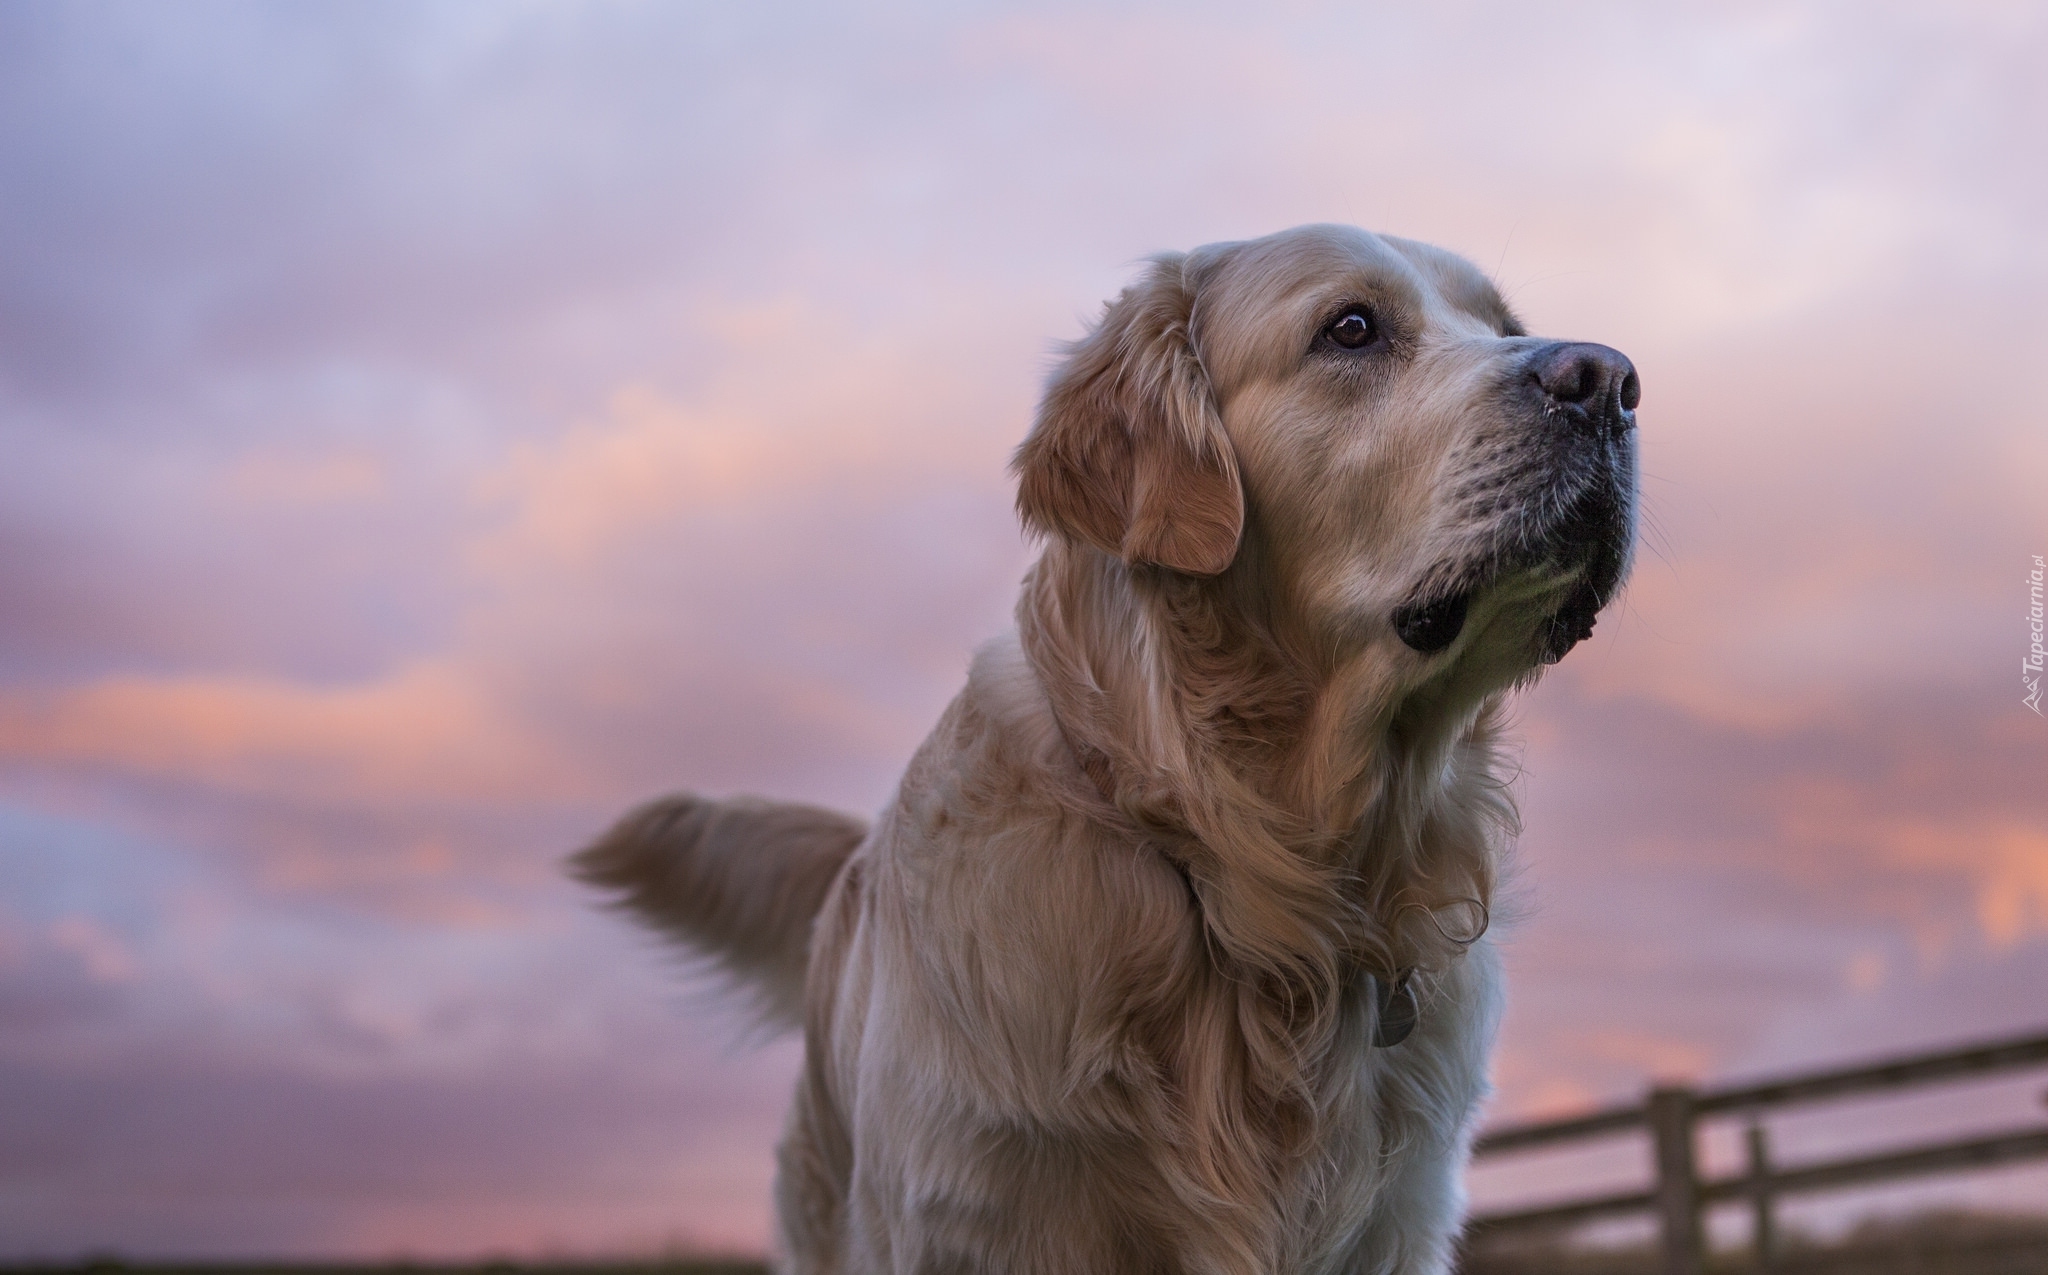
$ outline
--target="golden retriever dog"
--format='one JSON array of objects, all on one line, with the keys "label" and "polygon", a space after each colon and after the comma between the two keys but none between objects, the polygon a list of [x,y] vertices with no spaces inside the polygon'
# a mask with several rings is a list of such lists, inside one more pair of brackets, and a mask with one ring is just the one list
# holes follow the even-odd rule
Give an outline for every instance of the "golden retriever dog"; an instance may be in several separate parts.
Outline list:
[{"label": "golden retriever dog", "polygon": [[874,826],[824,809],[676,795],[635,811],[574,861],[575,871],[754,990],[767,1016],[805,1030],[806,1061],[779,1156],[778,1205],[785,1268],[800,1275],[1438,1273],[1448,1270],[1463,1208],[1461,1174],[1500,1002],[1498,957],[1485,934],[1497,871],[1515,825],[1499,742],[1503,698],[1582,639],[1625,575],[1634,536],[1636,373],[1607,346],[1530,338],[1483,274],[1445,250],[1348,228],[1317,226],[1157,258],[1059,363],[1015,463],[1022,521],[1043,540],[1008,634],[986,646]]}]

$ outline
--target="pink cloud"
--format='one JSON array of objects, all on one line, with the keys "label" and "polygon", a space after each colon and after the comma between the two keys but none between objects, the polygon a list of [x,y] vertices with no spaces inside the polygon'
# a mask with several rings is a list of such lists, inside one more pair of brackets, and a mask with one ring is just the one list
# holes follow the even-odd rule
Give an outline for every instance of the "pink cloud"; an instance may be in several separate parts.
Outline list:
[{"label": "pink cloud", "polygon": [[574,770],[525,729],[492,709],[469,678],[446,667],[419,666],[365,687],[310,687],[262,679],[113,677],[62,693],[15,697],[0,704],[0,753],[21,761],[111,770],[148,778],[171,778],[229,790],[334,800],[406,802],[429,798],[492,799],[557,796],[586,790]]}]

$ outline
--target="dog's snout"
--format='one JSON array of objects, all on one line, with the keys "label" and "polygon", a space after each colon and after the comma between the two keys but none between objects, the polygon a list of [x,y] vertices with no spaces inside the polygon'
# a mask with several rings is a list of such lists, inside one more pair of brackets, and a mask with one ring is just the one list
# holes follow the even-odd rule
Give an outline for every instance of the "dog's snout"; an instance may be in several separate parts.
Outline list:
[{"label": "dog's snout", "polygon": [[1536,352],[1529,365],[1529,374],[1549,401],[1580,414],[1588,424],[1618,434],[1633,427],[1633,412],[1640,399],[1640,382],[1632,362],[1617,350],[1594,343],[1555,343]]}]

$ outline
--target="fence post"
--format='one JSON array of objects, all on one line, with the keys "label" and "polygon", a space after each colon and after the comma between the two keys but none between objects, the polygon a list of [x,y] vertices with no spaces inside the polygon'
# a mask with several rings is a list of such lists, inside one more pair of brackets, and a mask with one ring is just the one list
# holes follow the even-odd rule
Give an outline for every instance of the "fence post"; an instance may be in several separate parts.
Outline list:
[{"label": "fence post", "polygon": [[1746,1132],[1749,1187],[1752,1210],[1752,1240],[1756,1270],[1767,1273],[1777,1270],[1774,1204],[1771,1186],[1771,1170],[1767,1132],[1758,1115],[1752,1110]]},{"label": "fence post", "polygon": [[1650,1091],[1647,1114],[1653,1140],[1657,1179],[1655,1195],[1662,1239],[1664,1275],[1703,1275],[1703,1248],[1694,1136],[1694,1092],[1687,1087],[1659,1087]]}]

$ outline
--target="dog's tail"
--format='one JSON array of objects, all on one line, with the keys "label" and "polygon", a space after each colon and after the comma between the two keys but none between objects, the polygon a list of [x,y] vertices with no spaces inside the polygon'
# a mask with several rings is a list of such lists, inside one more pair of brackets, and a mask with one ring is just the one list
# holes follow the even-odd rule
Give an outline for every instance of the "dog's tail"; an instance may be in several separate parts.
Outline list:
[{"label": "dog's tail", "polygon": [[811,927],[830,886],[867,831],[861,821],[825,809],[746,798],[718,801],[680,793],[651,802],[627,814],[597,842],[570,858],[569,873],[586,883],[618,893],[617,904],[648,925],[708,958],[753,996],[770,1025],[793,1027],[801,1023]]}]

